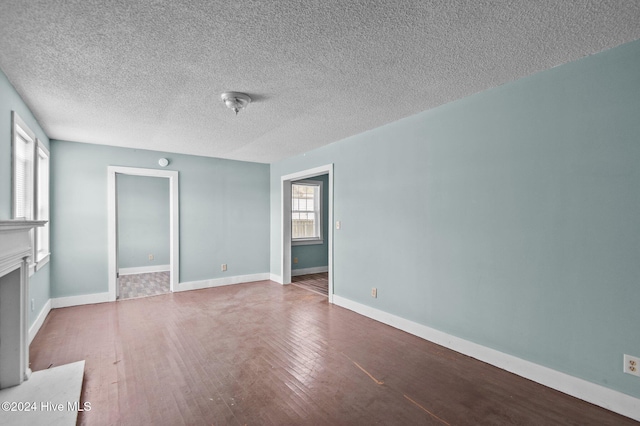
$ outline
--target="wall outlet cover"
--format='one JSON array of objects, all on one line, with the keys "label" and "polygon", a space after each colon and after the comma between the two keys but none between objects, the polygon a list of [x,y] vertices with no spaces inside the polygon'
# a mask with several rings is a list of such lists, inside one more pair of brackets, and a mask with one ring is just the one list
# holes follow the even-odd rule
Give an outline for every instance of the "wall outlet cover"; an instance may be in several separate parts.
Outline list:
[{"label": "wall outlet cover", "polygon": [[634,375],[640,377],[640,357],[635,357],[630,355],[624,354],[623,358],[624,362],[623,371],[628,374]]},{"label": "wall outlet cover", "polygon": [[227,271],[227,264],[222,264],[221,266],[221,270],[223,271]]}]

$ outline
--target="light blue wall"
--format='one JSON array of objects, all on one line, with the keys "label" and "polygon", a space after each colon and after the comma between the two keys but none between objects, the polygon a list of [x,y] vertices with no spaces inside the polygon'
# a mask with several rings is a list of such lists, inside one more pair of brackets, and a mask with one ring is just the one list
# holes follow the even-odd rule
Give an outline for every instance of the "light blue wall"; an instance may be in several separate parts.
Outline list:
[{"label": "light blue wall", "polygon": [[292,246],[292,263],[294,257],[298,257],[298,264],[292,264],[292,270],[319,267],[326,267],[328,264],[328,211],[329,204],[328,199],[329,190],[328,175],[323,175],[301,181],[323,181],[322,221],[323,233],[323,244],[306,245]]},{"label": "light blue wall", "polygon": [[[107,166],[112,165],[145,168],[158,168],[158,158],[167,157],[171,162],[167,169],[180,171],[180,283],[229,276],[269,272],[269,165],[261,164],[78,143],[53,140],[51,144],[52,152],[52,176],[53,218],[52,241],[56,255],[51,261],[51,296],[58,297],[107,292],[108,288],[107,273],[108,264],[107,243]],[[228,264],[228,270],[222,273],[219,266],[223,263]]]},{"label": "light blue wall", "polygon": [[[640,398],[638,378],[622,373],[622,354],[640,355],[640,339],[635,324],[640,324],[640,306],[637,298],[640,274],[640,40],[472,96],[280,162],[271,166],[271,273],[280,274],[280,176],[334,162],[334,219],[342,221],[342,230],[334,231],[334,294]],[[378,299],[369,297],[371,286],[378,288]]]},{"label": "light blue wall", "polygon": [[[118,268],[145,267],[170,264],[169,252],[170,240],[170,197],[169,178],[137,176],[117,174],[118,240],[119,253]],[[149,260],[149,254],[154,256],[153,260]]]},{"label": "light blue wall", "polygon": [[[11,112],[16,111],[29,127],[44,144],[49,148],[49,139],[28,107],[8,80],[5,74],[0,69],[0,220],[12,219],[12,193],[11,184],[12,180],[11,137]],[[49,298],[49,267],[45,266],[32,276],[30,282],[30,298],[35,300],[35,309],[30,312],[30,325],[33,323]]]}]

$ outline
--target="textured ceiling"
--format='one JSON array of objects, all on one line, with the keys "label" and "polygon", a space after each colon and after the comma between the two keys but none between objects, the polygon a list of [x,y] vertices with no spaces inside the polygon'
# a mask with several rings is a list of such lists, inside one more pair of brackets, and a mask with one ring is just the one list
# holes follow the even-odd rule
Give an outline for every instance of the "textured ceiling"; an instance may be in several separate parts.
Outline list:
[{"label": "textured ceiling", "polygon": [[[0,0],[0,66],[51,138],[268,163],[292,156],[474,93],[633,40],[640,38],[640,1],[615,0],[577,1],[558,0],[514,1],[467,0],[397,1],[355,0],[280,1],[72,0]],[[231,90],[246,92],[256,100],[236,117],[220,100],[220,93]]]}]

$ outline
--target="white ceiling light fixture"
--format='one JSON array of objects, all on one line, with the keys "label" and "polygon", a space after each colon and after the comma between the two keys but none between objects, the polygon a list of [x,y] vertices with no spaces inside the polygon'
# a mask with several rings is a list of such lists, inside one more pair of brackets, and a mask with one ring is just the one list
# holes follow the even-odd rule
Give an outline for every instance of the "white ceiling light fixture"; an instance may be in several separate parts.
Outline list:
[{"label": "white ceiling light fixture", "polygon": [[238,92],[226,92],[221,95],[221,97],[227,108],[232,109],[237,115],[239,111],[245,108],[251,102],[251,98],[246,94]]}]

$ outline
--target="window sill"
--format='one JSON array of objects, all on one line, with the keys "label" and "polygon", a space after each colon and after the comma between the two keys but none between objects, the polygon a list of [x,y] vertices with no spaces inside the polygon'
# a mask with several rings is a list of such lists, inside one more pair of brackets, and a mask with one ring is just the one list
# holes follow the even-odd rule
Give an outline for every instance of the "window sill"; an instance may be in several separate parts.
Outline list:
[{"label": "window sill", "polygon": [[307,245],[321,245],[324,243],[324,239],[300,239],[296,240],[292,240],[291,244],[292,246]]},{"label": "window sill", "polygon": [[50,253],[48,253],[35,263],[35,271],[37,272],[39,270],[49,262],[50,258]]}]

